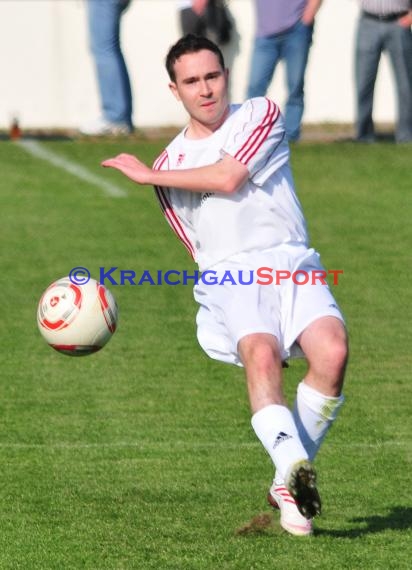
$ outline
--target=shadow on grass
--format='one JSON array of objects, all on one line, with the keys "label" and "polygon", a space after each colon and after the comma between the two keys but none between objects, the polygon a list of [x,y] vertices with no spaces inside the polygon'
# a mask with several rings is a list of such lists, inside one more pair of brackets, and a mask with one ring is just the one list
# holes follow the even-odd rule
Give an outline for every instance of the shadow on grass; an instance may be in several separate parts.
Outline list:
[{"label": "shadow on grass", "polygon": [[399,507],[393,507],[387,515],[379,515],[363,517],[357,517],[348,521],[355,523],[363,523],[364,526],[347,530],[325,529],[316,528],[315,535],[324,535],[339,538],[357,538],[369,534],[382,532],[386,530],[406,530],[412,528],[412,507]]}]

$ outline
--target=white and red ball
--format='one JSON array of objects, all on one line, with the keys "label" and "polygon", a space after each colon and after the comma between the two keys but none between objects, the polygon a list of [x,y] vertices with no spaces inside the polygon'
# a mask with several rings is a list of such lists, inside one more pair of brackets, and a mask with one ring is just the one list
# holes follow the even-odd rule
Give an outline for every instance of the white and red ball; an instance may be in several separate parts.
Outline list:
[{"label": "white and red ball", "polygon": [[109,341],[116,329],[118,318],[118,310],[116,302],[110,291],[93,279],[82,285],[74,284],[67,276],[52,283],[44,292],[39,302],[37,312],[37,319],[39,330],[46,341],[51,347],[60,352],[72,356],[78,356],[87,355],[98,351]]}]

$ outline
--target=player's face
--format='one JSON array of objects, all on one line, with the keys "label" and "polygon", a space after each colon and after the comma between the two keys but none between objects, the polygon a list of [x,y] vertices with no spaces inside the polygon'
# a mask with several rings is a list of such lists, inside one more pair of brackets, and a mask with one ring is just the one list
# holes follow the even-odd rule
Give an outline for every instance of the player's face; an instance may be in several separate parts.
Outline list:
[{"label": "player's face", "polygon": [[228,72],[222,68],[216,54],[208,50],[202,50],[198,52],[183,55],[176,62],[174,68],[176,77],[175,82],[170,83],[170,88],[177,99],[182,102],[190,117],[190,123],[197,133],[211,131],[216,130],[224,121],[228,113]]}]

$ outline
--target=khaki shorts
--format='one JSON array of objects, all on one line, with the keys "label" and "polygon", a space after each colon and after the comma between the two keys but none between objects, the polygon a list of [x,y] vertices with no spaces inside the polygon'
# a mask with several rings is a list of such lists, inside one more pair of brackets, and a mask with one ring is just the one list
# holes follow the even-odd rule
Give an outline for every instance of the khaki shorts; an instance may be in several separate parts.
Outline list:
[{"label": "khaki shorts", "polygon": [[[317,251],[301,246],[296,247],[283,245],[263,252],[251,252],[238,254],[212,267],[209,273],[203,273],[203,280],[208,281],[216,280],[217,284],[206,284],[201,280],[194,288],[194,298],[200,306],[196,319],[198,341],[206,353],[212,358],[225,362],[242,366],[237,348],[239,340],[246,335],[254,333],[269,333],[276,337],[280,345],[282,359],[305,356],[295,342],[300,334],[313,322],[321,317],[332,316],[344,321],[343,317],[328,285],[312,277],[323,270]],[[292,278],[281,278],[288,273],[296,275],[295,281],[309,277],[307,284],[296,284]],[[263,267],[273,269],[271,274],[268,269],[264,270],[264,278],[259,278],[258,269]],[[268,275],[273,275],[273,282],[269,284],[258,284],[258,280],[265,283],[269,281]],[[252,270],[254,278],[251,284],[239,284],[251,280]]]}]

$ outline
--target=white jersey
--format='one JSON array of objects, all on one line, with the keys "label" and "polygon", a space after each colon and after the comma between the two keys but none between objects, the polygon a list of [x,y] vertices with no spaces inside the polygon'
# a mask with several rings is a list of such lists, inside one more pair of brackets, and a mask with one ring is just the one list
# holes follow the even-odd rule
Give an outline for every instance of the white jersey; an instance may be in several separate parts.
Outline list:
[{"label": "white jersey", "polygon": [[169,223],[197,263],[202,271],[238,253],[275,247],[281,244],[302,245],[307,246],[307,232],[301,208],[295,193],[292,176],[289,165],[289,148],[285,138],[284,124],[278,108],[274,102],[264,97],[247,100],[243,105],[231,105],[230,114],[222,126],[209,137],[193,140],[185,137],[186,128],[172,141],[155,162],[154,168],[160,170],[173,170],[194,168],[216,163],[227,153],[245,165],[249,172],[249,179],[238,191],[230,195],[211,192],[197,193],[175,188],[155,187],[163,211]]}]

